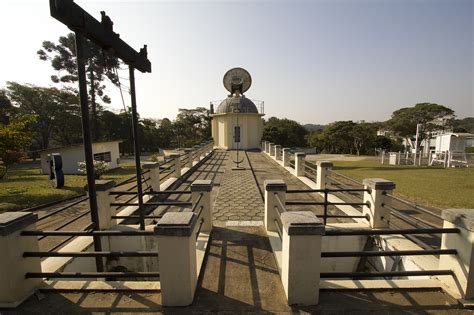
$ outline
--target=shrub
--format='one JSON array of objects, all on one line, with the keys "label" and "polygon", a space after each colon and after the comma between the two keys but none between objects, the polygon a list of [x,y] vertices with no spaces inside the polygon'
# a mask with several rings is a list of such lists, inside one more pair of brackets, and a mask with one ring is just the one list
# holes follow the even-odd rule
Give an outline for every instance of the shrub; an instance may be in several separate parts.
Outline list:
[{"label": "shrub", "polygon": [[[109,162],[101,161],[94,160],[93,165],[94,163],[94,171],[95,179],[100,179],[101,176],[106,172],[110,165],[110,163]],[[80,162],[78,163],[79,169],[78,169],[81,173],[85,174],[87,173],[86,168],[86,163],[84,162]]]},{"label": "shrub", "polygon": [[466,147],[465,149],[465,153],[474,153],[474,146],[470,147]]},{"label": "shrub", "polygon": [[3,179],[7,172],[7,169],[3,162],[3,161],[0,160],[0,179]]},{"label": "shrub", "polygon": [[152,154],[150,157],[150,160],[153,162],[159,162],[159,155],[158,153],[154,153],[156,154]]}]

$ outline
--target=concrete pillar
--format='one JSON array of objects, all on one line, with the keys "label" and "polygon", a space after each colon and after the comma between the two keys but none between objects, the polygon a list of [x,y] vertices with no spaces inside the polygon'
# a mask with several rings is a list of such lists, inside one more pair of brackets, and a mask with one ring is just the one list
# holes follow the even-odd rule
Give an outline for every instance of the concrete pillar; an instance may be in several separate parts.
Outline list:
[{"label": "concrete pillar", "polygon": [[282,151],[282,156],[283,166],[285,167],[289,167],[290,165],[290,148],[283,148]]},{"label": "concrete pillar", "polygon": [[454,278],[450,276],[439,276],[440,280],[444,282],[452,291],[459,292],[463,300],[474,300],[474,209],[447,209],[441,212],[441,215],[444,220],[443,228],[459,228],[460,234],[442,234],[441,249],[457,249],[457,255],[440,255],[439,266],[439,270],[451,269],[454,273]]},{"label": "concrete pillar", "polygon": [[265,147],[265,141],[261,141],[261,150],[264,151]]},{"label": "concrete pillar", "polygon": [[[212,214],[211,193],[213,184],[212,180],[195,180],[191,185],[192,198],[193,206],[202,194],[200,202],[195,211],[197,213],[202,212],[199,220],[204,219],[201,229],[202,232],[210,232],[212,228]],[[203,207],[201,211],[201,206]]]},{"label": "concrete pillar", "polygon": [[274,154],[276,160],[280,160],[281,158],[281,145],[275,145]]},{"label": "concrete pillar", "polygon": [[371,227],[375,229],[380,228],[385,228],[389,227],[390,217],[390,210],[382,206],[386,201],[388,198],[383,194],[387,193],[391,193],[394,188],[395,190],[395,184],[391,181],[379,178],[371,178],[363,180],[364,188],[369,190],[371,192],[364,192],[363,202],[367,204],[363,206],[363,214],[369,216],[370,220],[369,220]]},{"label": "concrete pillar", "polygon": [[275,146],[277,146],[273,143],[271,143],[270,146],[270,150],[269,155],[272,157],[276,156],[275,155]]},{"label": "concrete pillar", "polygon": [[267,180],[264,182],[265,190],[265,204],[264,223],[267,231],[277,232],[277,228],[274,221],[277,217],[278,214],[275,208],[277,203],[275,193],[279,196],[282,202],[285,203],[286,199],[286,195],[287,185],[283,180],[278,179],[274,180]]},{"label": "concrete pillar", "polygon": [[185,154],[187,158],[186,165],[186,167],[191,168],[193,165],[193,155],[192,150],[191,148],[187,148],[185,149],[184,150]]},{"label": "concrete pillar", "polygon": [[174,177],[179,178],[181,175],[181,166],[180,155],[176,153],[174,153],[169,155],[172,161],[173,162],[171,162],[173,166],[171,169],[172,173],[173,173],[172,177]]},{"label": "concrete pillar", "polygon": [[143,165],[143,169],[146,171],[150,171],[144,176],[146,180],[149,180],[149,185],[151,186],[151,190],[154,191],[160,191],[160,172],[159,163],[157,162],[145,162]]},{"label": "concrete pillar", "polygon": [[319,301],[319,291],[321,256],[321,243],[322,237],[325,233],[325,227],[312,211],[292,211],[283,213],[281,216],[282,226],[282,253],[281,276],[284,289],[289,305],[316,305]]},{"label": "concrete pillar", "polygon": [[42,279],[25,279],[26,272],[41,272],[41,261],[39,257],[23,257],[23,252],[39,251],[38,240],[37,236],[21,236],[22,231],[29,230],[36,230],[37,215],[30,212],[5,212],[0,215],[0,252],[2,256],[0,260],[0,308],[12,308],[16,307],[33,294],[42,281]]},{"label": "concrete pillar", "polygon": [[316,189],[326,189],[328,184],[329,184],[328,175],[329,177],[329,172],[332,168],[333,167],[333,163],[329,161],[318,161],[316,162],[317,166],[317,170],[316,179],[317,177],[316,185]]},{"label": "concrete pillar", "polygon": [[159,253],[160,275],[162,306],[186,306],[192,304],[196,288],[198,275],[197,267],[196,246],[196,238],[193,232],[197,225],[197,214],[193,212],[167,212],[158,222],[154,229],[157,239]]},{"label": "concrete pillar", "polygon": [[294,172],[295,176],[304,176],[305,174],[305,153],[301,152],[297,152],[296,154],[295,152],[295,168]]},{"label": "concrete pillar", "polygon": [[201,143],[201,158],[204,158],[207,154],[207,144],[205,143]]},{"label": "concrete pillar", "polygon": [[115,181],[111,180],[96,180],[95,183],[97,204],[99,221],[99,230],[106,230],[118,224],[116,220],[111,218],[116,213],[115,209],[116,208],[112,209],[111,204],[114,200],[112,195],[110,195],[111,190],[115,187]]},{"label": "concrete pillar", "polygon": [[267,153],[269,156],[271,152],[273,147],[274,143],[269,142],[268,145],[267,149]]},{"label": "concrete pillar", "polygon": [[199,162],[200,161],[199,146],[195,145],[193,148],[193,153],[194,159],[192,159],[196,162]]},{"label": "concrete pillar", "polygon": [[207,152],[208,154],[212,153],[213,149],[213,142],[212,140],[208,142],[207,147]]},{"label": "concrete pillar", "polygon": [[269,149],[268,146],[269,148],[269,141],[264,141],[265,145],[264,150],[265,153],[267,153]]}]

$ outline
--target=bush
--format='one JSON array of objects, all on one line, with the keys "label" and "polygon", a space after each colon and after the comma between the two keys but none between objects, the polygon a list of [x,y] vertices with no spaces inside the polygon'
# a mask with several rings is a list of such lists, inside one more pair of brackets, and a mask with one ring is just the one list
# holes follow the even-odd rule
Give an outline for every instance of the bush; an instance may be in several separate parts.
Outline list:
[{"label": "bush", "polygon": [[[94,171],[95,179],[100,179],[101,176],[106,172],[110,165],[110,163],[109,162],[101,161],[94,160],[93,165],[94,163]],[[79,162],[78,164],[79,168],[78,170],[83,174],[87,174],[86,166],[86,162]]]},{"label": "bush", "polygon": [[0,160],[0,179],[3,179],[6,174],[7,170],[6,166],[4,165],[3,161]]},{"label": "bush", "polygon": [[465,153],[474,153],[474,146],[472,147],[466,147],[465,149]]},{"label": "bush", "polygon": [[152,154],[150,157],[150,160],[153,162],[159,162],[159,155],[158,153],[154,153],[156,154]]}]

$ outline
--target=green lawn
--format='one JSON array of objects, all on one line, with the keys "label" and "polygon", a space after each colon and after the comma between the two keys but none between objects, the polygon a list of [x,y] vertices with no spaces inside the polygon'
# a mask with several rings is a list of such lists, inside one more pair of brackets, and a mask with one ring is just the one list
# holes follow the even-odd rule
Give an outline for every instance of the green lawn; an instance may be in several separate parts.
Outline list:
[{"label": "green lawn", "polygon": [[447,169],[428,167],[398,166],[382,165],[378,162],[366,161],[334,161],[334,170],[359,180],[366,178],[382,178],[391,180],[397,184],[394,193],[418,203],[442,209],[451,208],[474,208],[474,168],[451,168]]},{"label": "green lawn", "polygon": [[[85,192],[84,187],[86,183],[86,177],[82,175],[65,175],[65,186],[60,189],[52,188],[49,183],[48,176],[41,174],[39,162],[23,161],[10,169],[5,177],[0,180],[0,212],[8,210],[17,210],[36,206],[47,203],[82,194]],[[126,178],[133,176],[135,169],[132,165],[127,164],[121,168],[110,171],[101,178],[106,179],[112,179],[118,182]]]}]

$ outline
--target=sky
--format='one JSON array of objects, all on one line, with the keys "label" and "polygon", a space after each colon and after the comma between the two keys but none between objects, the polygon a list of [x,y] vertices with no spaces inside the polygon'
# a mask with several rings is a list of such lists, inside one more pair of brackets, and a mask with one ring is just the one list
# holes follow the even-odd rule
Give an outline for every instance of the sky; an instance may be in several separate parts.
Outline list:
[{"label": "sky", "polygon": [[[210,101],[224,99],[228,93],[223,87],[222,78],[226,71],[234,67],[243,67],[252,74],[253,85],[245,95],[249,98],[264,101],[266,117],[288,118],[303,123],[324,124],[339,120],[385,121],[394,110],[423,102],[431,102],[445,105],[453,109],[459,118],[474,116],[474,47],[473,24],[474,8],[472,0],[415,0],[215,1],[104,1],[75,0],[78,4],[100,21],[100,10],[105,10],[114,22],[114,30],[137,51],[144,45],[148,44],[148,57],[152,64],[152,73],[136,73],[136,87],[138,111],[142,117],[174,119],[179,108],[208,107]],[[2,39],[0,54],[0,88],[5,86],[7,80],[43,86],[56,86],[49,78],[54,72],[49,63],[39,60],[36,53],[44,40],[55,41],[70,30],[49,15],[49,0],[1,0],[0,5],[0,27]],[[118,88],[109,84],[106,92],[112,99],[111,109],[119,110],[123,107]],[[128,69],[120,71],[123,85],[129,86]],[[130,97],[125,93],[125,105],[130,105]]]}]

